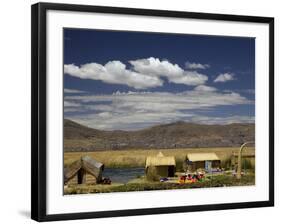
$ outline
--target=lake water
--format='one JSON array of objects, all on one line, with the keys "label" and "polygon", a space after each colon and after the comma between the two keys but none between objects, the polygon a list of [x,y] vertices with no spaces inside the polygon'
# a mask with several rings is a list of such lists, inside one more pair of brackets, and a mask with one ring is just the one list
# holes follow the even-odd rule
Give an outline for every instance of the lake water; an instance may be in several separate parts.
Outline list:
[{"label": "lake water", "polygon": [[104,176],[102,177],[108,177],[110,178],[112,182],[127,183],[129,180],[134,179],[140,176],[143,176],[144,174],[144,168],[140,167],[141,168],[105,168],[102,175]]}]

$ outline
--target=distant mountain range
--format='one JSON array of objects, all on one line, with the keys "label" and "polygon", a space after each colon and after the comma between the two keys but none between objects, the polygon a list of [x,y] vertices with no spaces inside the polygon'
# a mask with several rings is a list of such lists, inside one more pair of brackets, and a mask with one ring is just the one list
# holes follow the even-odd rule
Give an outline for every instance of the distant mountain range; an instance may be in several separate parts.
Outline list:
[{"label": "distant mountain range", "polygon": [[130,149],[154,149],[202,147],[236,147],[247,141],[255,141],[255,124],[243,124],[239,123],[224,125],[207,125],[182,122],[153,126],[152,127],[136,131],[121,131],[123,130],[105,131],[99,130],[87,127],[67,119],[64,119],[64,151],[84,151],[107,150]]}]

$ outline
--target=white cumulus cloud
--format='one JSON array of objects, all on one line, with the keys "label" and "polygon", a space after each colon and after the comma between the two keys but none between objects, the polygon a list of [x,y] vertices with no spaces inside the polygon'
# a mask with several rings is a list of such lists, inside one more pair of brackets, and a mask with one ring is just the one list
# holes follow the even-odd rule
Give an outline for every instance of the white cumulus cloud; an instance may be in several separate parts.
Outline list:
[{"label": "white cumulus cloud", "polygon": [[145,89],[149,88],[162,86],[164,82],[163,77],[166,77],[168,81],[172,83],[189,85],[193,86],[200,85],[204,84],[208,79],[206,75],[198,73],[197,71],[193,71],[183,70],[178,64],[173,64],[166,60],[161,60],[157,58],[151,57],[150,58],[133,60],[129,61],[132,67],[130,68],[126,68],[126,65],[120,61],[109,61],[104,65],[96,63],[89,63],[78,66],[74,64],[68,64],[64,65],[64,73],[76,77],[83,79],[101,80],[106,83],[113,84],[121,84],[138,89]]},{"label": "white cumulus cloud", "polygon": [[94,128],[108,130],[117,130],[115,129],[128,130],[139,129],[149,127],[153,125],[175,122],[180,120],[189,122],[206,123],[226,123],[239,122],[239,118],[242,122],[253,121],[248,116],[236,117],[232,115],[227,118],[206,118],[195,111],[206,112],[210,110],[215,110],[219,106],[241,105],[252,104],[253,102],[235,92],[225,93],[217,91],[204,91],[202,85],[200,88],[179,93],[161,92],[119,92],[109,95],[75,95],[65,96],[65,101],[71,102],[75,103],[65,107],[66,111],[73,111],[76,104],[76,112],[82,112],[69,115],[67,117],[81,123]]},{"label": "white cumulus cloud", "polygon": [[203,84],[209,79],[206,75],[198,73],[199,72],[193,71],[184,70],[177,64],[173,64],[166,60],[161,60],[157,58],[151,57],[150,58],[144,59],[133,60],[129,61],[135,71],[155,77],[165,77],[167,78],[169,82],[179,84],[192,85],[190,86]]},{"label": "white cumulus cloud", "polygon": [[137,89],[145,89],[151,87],[163,86],[163,81],[157,77],[153,77],[148,75],[135,72],[131,70],[126,69],[126,65],[119,61],[108,61],[104,66],[100,64],[96,63],[90,63],[82,65],[80,67],[73,64],[64,65],[64,72],[69,75],[83,79],[101,80],[106,83],[113,84],[124,84],[130,87],[133,87]]},{"label": "white cumulus cloud", "polygon": [[194,90],[199,91],[203,91],[212,92],[218,90],[214,87],[203,85],[198,85],[200,86],[196,86],[194,89]]},{"label": "white cumulus cloud", "polygon": [[233,80],[235,80],[234,76],[236,76],[232,73],[222,73],[224,74],[219,74],[214,81],[215,82],[225,82]]},{"label": "white cumulus cloud", "polygon": [[188,69],[195,69],[193,70],[202,69],[206,69],[210,67],[210,65],[208,64],[204,64],[191,62],[187,61],[185,64],[185,67]]}]

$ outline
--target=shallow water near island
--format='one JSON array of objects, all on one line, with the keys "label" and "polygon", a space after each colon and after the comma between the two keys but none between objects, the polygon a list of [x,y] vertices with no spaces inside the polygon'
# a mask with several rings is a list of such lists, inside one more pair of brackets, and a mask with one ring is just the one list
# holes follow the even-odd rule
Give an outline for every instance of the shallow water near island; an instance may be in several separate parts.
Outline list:
[{"label": "shallow water near island", "polygon": [[145,169],[141,167],[136,167],[138,168],[105,168],[102,175],[104,177],[111,178],[109,179],[113,182],[123,183],[126,183],[131,180],[139,177],[144,175],[145,171]]}]

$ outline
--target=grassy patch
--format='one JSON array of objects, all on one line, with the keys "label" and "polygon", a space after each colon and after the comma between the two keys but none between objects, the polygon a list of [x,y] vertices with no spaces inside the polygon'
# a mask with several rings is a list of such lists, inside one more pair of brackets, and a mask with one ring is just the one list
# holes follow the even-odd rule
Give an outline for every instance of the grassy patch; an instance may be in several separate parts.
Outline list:
[{"label": "grassy patch", "polygon": [[[175,156],[177,170],[179,171],[183,170],[182,163],[185,158],[187,153],[194,152],[215,152],[221,160],[223,164],[223,162],[229,160],[229,159],[233,152],[238,152],[239,148],[235,147],[231,148],[231,147],[223,148],[200,148],[166,149],[160,150],[156,149],[142,150],[144,149],[134,150],[117,150],[105,151],[83,152],[64,152],[64,165],[70,164],[72,162],[78,159],[83,155],[88,155],[105,164],[105,167],[109,168],[144,167],[145,165],[145,161],[147,156],[153,156],[157,155],[161,150],[165,156]],[[246,148],[244,152],[253,152],[255,148]]]},{"label": "grassy patch", "polygon": [[140,191],[163,190],[179,189],[198,188],[222,187],[233,186],[246,186],[255,184],[255,178],[254,174],[249,174],[244,176],[239,180],[234,177],[230,175],[221,175],[209,177],[204,181],[200,182],[186,184],[170,183],[165,183],[146,181],[145,179],[141,179],[138,181],[125,184],[100,185],[81,185],[71,186],[65,189],[65,194],[77,194],[100,193],[121,192]]}]

